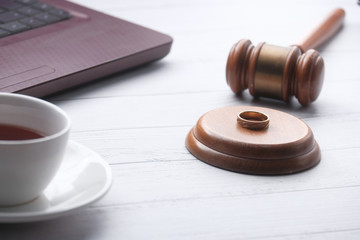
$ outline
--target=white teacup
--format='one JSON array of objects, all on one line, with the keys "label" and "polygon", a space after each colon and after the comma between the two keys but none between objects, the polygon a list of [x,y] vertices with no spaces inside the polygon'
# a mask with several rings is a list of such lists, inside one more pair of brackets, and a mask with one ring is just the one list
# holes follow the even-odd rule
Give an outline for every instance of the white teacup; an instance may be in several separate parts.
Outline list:
[{"label": "white teacup", "polygon": [[3,129],[7,129],[5,125],[11,125],[20,127],[26,129],[30,129],[35,132],[40,133],[43,137],[24,140],[8,140],[0,139],[0,206],[16,205],[28,202],[39,196],[51,181],[55,175],[63,158],[67,144],[71,124],[69,118],[63,110],[56,106],[50,103],[40,99],[19,94],[5,93],[0,93],[0,124]]}]

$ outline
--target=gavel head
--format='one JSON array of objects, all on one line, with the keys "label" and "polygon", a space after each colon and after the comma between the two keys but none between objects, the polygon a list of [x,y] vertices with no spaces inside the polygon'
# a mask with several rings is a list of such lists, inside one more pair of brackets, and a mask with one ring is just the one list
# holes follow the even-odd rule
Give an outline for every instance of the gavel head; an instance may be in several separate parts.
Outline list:
[{"label": "gavel head", "polygon": [[263,42],[254,47],[250,40],[243,39],[236,43],[232,48],[229,54],[226,67],[226,79],[228,84],[234,93],[238,94],[248,88],[252,96],[260,96],[274,98],[288,101],[289,97],[293,95],[298,99],[301,104],[305,106],[316,100],[320,93],[322,87],[324,76],[324,61],[318,52],[314,50],[309,50],[304,53],[298,46],[284,47],[280,47],[268,44]]}]

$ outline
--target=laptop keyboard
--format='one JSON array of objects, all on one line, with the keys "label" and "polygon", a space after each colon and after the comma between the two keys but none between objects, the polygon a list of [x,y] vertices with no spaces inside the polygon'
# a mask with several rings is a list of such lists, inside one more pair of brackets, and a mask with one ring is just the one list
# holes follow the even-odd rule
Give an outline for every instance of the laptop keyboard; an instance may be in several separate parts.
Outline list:
[{"label": "laptop keyboard", "polygon": [[67,19],[71,17],[70,13],[64,10],[60,9],[48,4],[40,2],[36,0],[0,0],[0,38],[6,37],[17,33],[40,27],[61,21]]}]

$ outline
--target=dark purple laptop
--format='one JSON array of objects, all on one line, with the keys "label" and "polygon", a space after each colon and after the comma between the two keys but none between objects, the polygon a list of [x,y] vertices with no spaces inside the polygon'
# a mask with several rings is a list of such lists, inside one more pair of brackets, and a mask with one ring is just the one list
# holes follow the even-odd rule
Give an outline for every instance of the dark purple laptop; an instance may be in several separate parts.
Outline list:
[{"label": "dark purple laptop", "polygon": [[57,92],[127,69],[162,58],[169,53],[173,38],[155,31],[63,0],[13,0],[0,0],[0,92],[15,92],[40,97]]}]

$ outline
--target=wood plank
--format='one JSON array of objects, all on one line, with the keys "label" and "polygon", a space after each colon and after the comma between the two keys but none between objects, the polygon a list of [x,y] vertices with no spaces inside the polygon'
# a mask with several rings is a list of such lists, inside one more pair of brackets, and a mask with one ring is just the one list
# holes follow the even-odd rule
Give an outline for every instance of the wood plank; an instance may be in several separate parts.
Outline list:
[{"label": "wood plank", "polygon": [[129,163],[118,158],[118,163],[111,165],[114,176],[114,184],[112,189],[104,199],[95,205],[98,206],[114,206],[140,203],[176,201],[186,199],[189,201],[198,199],[258,195],[274,194],[288,192],[304,192],[318,190],[334,189],[359,187],[357,168],[352,167],[357,164],[358,158],[357,153],[359,149],[354,147],[354,149],[322,151],[322,160],[319,165],[307,171],[298,174],[272,177],[241,174],[227,171],[216,168],[206,164],[194,158],[191,155],[185,156],[190,159],[164,160],[151,161],[151,159],[144,157],[142,162],[137,162]]},{"label": "wood plank", "polygon": [[[287,112],[303,119],[318,117],[323,117],[324,120],[332,121],[332,118],[341,118],[354,119],[360,111],[360,105],[353,102],[360,102],[360,95],[357,94],[360,87],[360,81],[347,81],[347,86],[329,83],[324,86],[323,93],[318,101],[306,108],[300,106],[295,99],[289,104],[273,100],[261,100],[253,99],[247,92],[241,97],[237,97],[229,91],[184,93],[165,95],[154,95],[114,97],[82,99],[58,101],[52,101],[65,110],[69,115],[73,122],[73,131],[110,130],[128,128],[157,127],[182,126],[192,126],[202,114],[216,108],[233,105],[255,105],[272,108]],[[340,92],[345,92],[348,94],[340,98],[333,97]],[[339,124],[338,128],[345,127]]]},{"label": "wood plank", "polygon": [[[195,123],[195,119],[191,124],[183,126],[179,126],[140,128],[100,130],[92,131],[74,131],[71,135],[72,139],[84,144],[98,152],[103,156],[111,163],[125,163],[151,161],[162,161],[185,160],[190,159],[184,146],[185,139],[188,132]],[[345,120],[341,117],[330,117],[309,118],[304,120],[313,130],[315,137],[319,144],[322,151],[341,150],[359,148],[360,144],[360,140],[356,131],[358,123],[354,119],[360,118],[360,114],[354,114]],[[329,131],[334,137],[329,137]]]},{"label": "wood plank", "polygon": [[322,190],[317,191],[245,196],[235,197],[226,197],[209,199],[183,200],[164,202],[157,202],[126,205],[108,208],[88,208],[75,214],[59,219],[45,222],[11,225],[0,225],[0,232],[5,239],[16,239],[20,236],[27,236],[27,239],[117,239],[121,238],[130,239],[270,239],[300,239],[304,237],[314,238],[324,236],[332,238],[349,236],[356,237],[359,232],[360,213],[359,215],[360,202],[352,200],[360,197],[360,187]]}]

